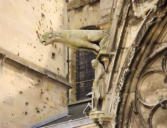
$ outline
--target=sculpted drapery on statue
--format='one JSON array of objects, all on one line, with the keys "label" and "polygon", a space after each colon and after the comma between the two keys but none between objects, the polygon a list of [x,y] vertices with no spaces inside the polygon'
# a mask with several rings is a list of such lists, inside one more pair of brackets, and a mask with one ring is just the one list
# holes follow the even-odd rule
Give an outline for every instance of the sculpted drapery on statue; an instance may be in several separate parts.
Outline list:
[{"label": "sculpted drapery on statue", "polygon": [[93,60],[92,61],[92,65],[95,71],[95,78],[93,84],[93,89],[92,87],[93,93],[93,100],[92,98],[93,110],[91,111],[100,111],[102,110],[102,106],[104,98],[106,92],[105,91],[106,86],[105,77],[104,79],[106,72],[103,64],[101,63],[96,59],[95,59]]}]

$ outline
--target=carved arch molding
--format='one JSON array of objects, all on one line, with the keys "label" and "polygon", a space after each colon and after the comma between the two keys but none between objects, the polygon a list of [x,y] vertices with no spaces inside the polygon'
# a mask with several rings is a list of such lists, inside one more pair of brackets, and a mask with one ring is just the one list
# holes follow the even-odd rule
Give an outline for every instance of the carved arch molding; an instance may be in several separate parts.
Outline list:
[{"label": "carved arch molding", "polygon": [[[123,10],[128,6],[125,5],[131,2],[130,13],[134,13],[136,10],[136,22],[142,22],[142,24],[131,47],[130,47],[123,67],[119,76],[118,82],[115,88],[111,87],[111,89],[115,89],[115,92],[119,92],[119,102],[116,108],[116,115],[114,123],[116,128],[167,128],[167,13],[166,15],[167,8],[166,1],[158,0],[156,8],[148,10],[145,14],[140,14],[135,6],[135,0],[130,2],[124,3]],[[144,4],[144,2],[148,2],[150,0],[136,0],[140,5]],[[129,18],[126,24],[130,24],[135,21]],[[110,111],[114,110],[114,106]],[[123,11],[122,15],[125,15]]]}]

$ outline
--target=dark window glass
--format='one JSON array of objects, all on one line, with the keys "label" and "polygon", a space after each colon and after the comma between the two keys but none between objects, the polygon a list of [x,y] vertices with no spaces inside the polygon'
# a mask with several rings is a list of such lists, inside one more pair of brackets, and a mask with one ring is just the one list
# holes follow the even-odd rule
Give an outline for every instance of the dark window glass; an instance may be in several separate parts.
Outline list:
[{"label": "dark window glass", "polygon": [[92,86],[94,78],[94,69],[93,69],[91,64],[91,60],[95,58],[95,55],[93,53],[85,51],[77,51],[76,68],[76,74],[77,72],[76,76],[77,92],[77,100],[81,100],[87,98],[86,94],[87,95],[90,91],[91,93],[92,87]]}]

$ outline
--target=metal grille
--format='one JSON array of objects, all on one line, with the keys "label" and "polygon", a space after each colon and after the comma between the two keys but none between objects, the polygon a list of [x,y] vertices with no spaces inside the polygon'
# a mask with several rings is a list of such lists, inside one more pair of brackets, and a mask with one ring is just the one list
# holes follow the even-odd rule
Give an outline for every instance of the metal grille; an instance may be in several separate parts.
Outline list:
[{"label": "metal grille", "polygon": [[95,58],[95,55],[93,53],[85,51],[77,51],[76,58],[77,56],[76,61],[76,79],[77,95],[77,100],[79,100],[87,98],[86,93],[87,95],[90,91],[91,92],[93,82],[94,78],[94,69],[93,69],[91,64],[91,60]]}]

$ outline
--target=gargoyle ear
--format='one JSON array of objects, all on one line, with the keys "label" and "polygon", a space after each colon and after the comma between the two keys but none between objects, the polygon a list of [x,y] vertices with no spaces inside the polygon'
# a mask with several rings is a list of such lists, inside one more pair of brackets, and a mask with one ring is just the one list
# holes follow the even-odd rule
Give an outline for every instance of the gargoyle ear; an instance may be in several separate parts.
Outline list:
[{"label": "gargoyle ear", "polygon": [[47,35],[49,36],[47,37],[52,38],[52,34],[51,33]]},{"label": "gargoyle ear", "polygon": [[46,44],[46,42],[43,38],[42,36],[40,39],[40,43],[45,44]]}]

